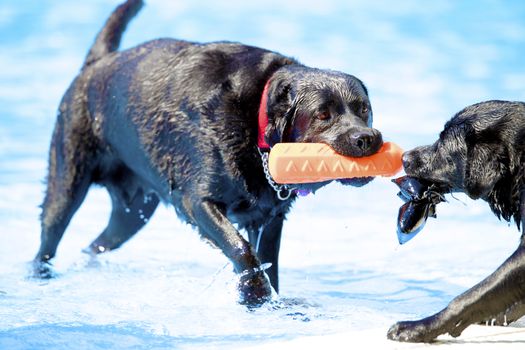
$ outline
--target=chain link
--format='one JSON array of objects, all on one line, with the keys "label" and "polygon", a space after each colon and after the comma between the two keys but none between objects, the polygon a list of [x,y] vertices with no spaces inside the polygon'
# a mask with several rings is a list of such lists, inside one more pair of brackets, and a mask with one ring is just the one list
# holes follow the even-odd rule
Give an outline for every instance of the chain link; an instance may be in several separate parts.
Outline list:
[{"label": "chain link", "polygon": [[274,190],[277,194],[278,199],[283,201],[289,199],[292,193],[295,188],[289,186],[284,184],[281,185],[276,183],[271,176],[268,165],[268,160],[269,156],[268,152],[263,152],[258,146],[257,149],[261,157],[263,166],[264,173],[268,183]]}]

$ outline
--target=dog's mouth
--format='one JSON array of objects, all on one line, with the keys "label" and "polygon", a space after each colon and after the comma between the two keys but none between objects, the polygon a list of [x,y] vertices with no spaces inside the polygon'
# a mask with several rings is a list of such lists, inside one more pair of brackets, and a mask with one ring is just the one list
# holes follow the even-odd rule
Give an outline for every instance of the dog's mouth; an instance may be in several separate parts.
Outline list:
[{"label": "dog's mouth", "polygon": [[375,177],[361,177],[357,178],[353,178],[343,179],[336,180],[340,183],[346,186],[361,187],[371,182],[374,178]]},{"label": "dog's mouth", "polygon": [[454,185],[441,179],[436,178],[432,176],[416,173],[418,172],[412,172],[406,171],[406,175],[419,181],[425,183],[432,184],[433,188],[443,193],[459,192],[463,192],[463,190],[455,187]]}]

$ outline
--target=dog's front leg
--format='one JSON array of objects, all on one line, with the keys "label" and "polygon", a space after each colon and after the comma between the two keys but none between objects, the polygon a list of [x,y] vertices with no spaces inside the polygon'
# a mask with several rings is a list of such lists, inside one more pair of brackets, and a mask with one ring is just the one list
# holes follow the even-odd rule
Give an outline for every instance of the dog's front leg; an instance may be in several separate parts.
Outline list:
[{"label": "dog's front leg", "polygon": [[278,261],[281,237],[285,213],[277,213],[269,220],[263,228],[255,228],[248,230],[250,241],[257,251],[257,255],[262,263],[265,264],[272,264],[265,270],[270,280],[272,286],[277,293],[279,292],[278,265]]},{"label": "dog's front leg", "polygon": [[522,235],[519,247],[497,270],[481,282],[453,300],[447,307],[435,315],[416,321],[410,321],[398,322],[390,328],[387,335],[389,339],[410,342],[429,342],[445,332],[455,337],[459,336],[464,329],[470,325],[490,318],[508,309],[517,303],[525,301],[525,235]]},{"label": "dog's front leg", "polygon": [[233,264],[236,273],[240,276],[239,287],[241,298],[241,303],[249,305],[257,305],[269,300],[271,296],[271,289],[270,284],[261,268],[260,263],[253,248],[238,232],[233,225],[227,218],[219,205],[208,200],[205,200],[194,204],[192,214],[201,232],[217,246],[220,248]]}]

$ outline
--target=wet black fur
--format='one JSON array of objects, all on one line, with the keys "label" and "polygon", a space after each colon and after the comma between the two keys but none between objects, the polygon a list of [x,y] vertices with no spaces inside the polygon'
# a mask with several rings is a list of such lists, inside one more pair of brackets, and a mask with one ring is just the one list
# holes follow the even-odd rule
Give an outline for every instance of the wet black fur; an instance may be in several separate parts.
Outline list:
[{"label": "wet black fur", "polygon": [[514,220],[519,229],[521,224],[522,234],[518,249],[492,274],[480,283],[456,298],[443,310],[434,315],[418,321],[399,322],[388,331],[389,338],[404,341],[431,341],[441,334],[448,333],[457,337],[469,324],[494,319],[500,324],[513,322],[525,314],[525,236],[523,224],[525,207],[524,169],[525,159],[525,102],[489,101],[469,106],[458,113],[447,123],[438,140],[432,145],[415,148],[403,155],[403,162],[407,175],[439,183],[453,192],[463,192],[474,199],[482,199],[487,201],[495,215],[507,221]]},{"label": "wet black fur", "polygon": [[[345,155],[364,156],[375,153],[382,145],[381,134],[371,128],[372,114],[366,88],[357,78],[338,72],[309,68],[292,59],[264,49],[228,42],[202,44],[170,39],[155,40],[121,52],[116,51],[125,27],[142,5],[142,1],[130,0],[118,7],[102,29],[88,55],[80,73],[70,86],[61,103],[50,150],[46,196],[43,203],[41,247],[34,261],[35,273],[41,277],[52,277],[48,261],[54,257],[59,242],[71,218],[82,202],[91,184],[95,183],[106,187],[110,193],[113,208],[108,226],[86,251],[95,254],[118,248],[138,231],[151,216],[160,201],[172,204],[180,217],[197,228],[201,235],[223,251],[241,277],[240,288],[243,301],[250,303],[264,301],[270,294],[270,286],[264,274],[258,270],[262,262],[273,264],[267,271],[272,286],[278,291],[278,255],[283,221],[296,195],[282,202],[266,181],[257,147],[257,117],[264,86],[270,80],[267,109],[270,122],[265,135],[270,145],[280,142],[326,142]],[[248,232],[250,244],[238,233],[238,228]],[[313,191],[327,183],[308,185]],[[363,185],[370,179],[353,183]],[[258,252],[254,247],[260,236]]]}]

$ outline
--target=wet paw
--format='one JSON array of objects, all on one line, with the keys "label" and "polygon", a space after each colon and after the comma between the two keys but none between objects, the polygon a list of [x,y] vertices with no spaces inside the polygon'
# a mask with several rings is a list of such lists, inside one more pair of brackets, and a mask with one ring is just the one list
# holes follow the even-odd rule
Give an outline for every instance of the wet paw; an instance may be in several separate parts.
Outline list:
[{"label": "wet paw", "polygon": [[240,297],[240,304],[246,305],[250,307],[257,307],[271,300],[272,294],[272,289],[268,279],[262,271],[245,274],[241,274],[238,286]]},{"label": "wet paw", "polygon": [[438,334],[431,332],[429,328],[425,322],[419,321],[403,321],[395,324],[388,330],[387,334],[387,338],[391,340],[399,341],[404,342],[430,342],[436,338]]},{"label": "wet paw", "polygon": [[32,267],[31,276],[32,278],[43,279],[49,279],[57,277],[57,274],[50,263],[46,261],[34,260],[32,263]]}]

